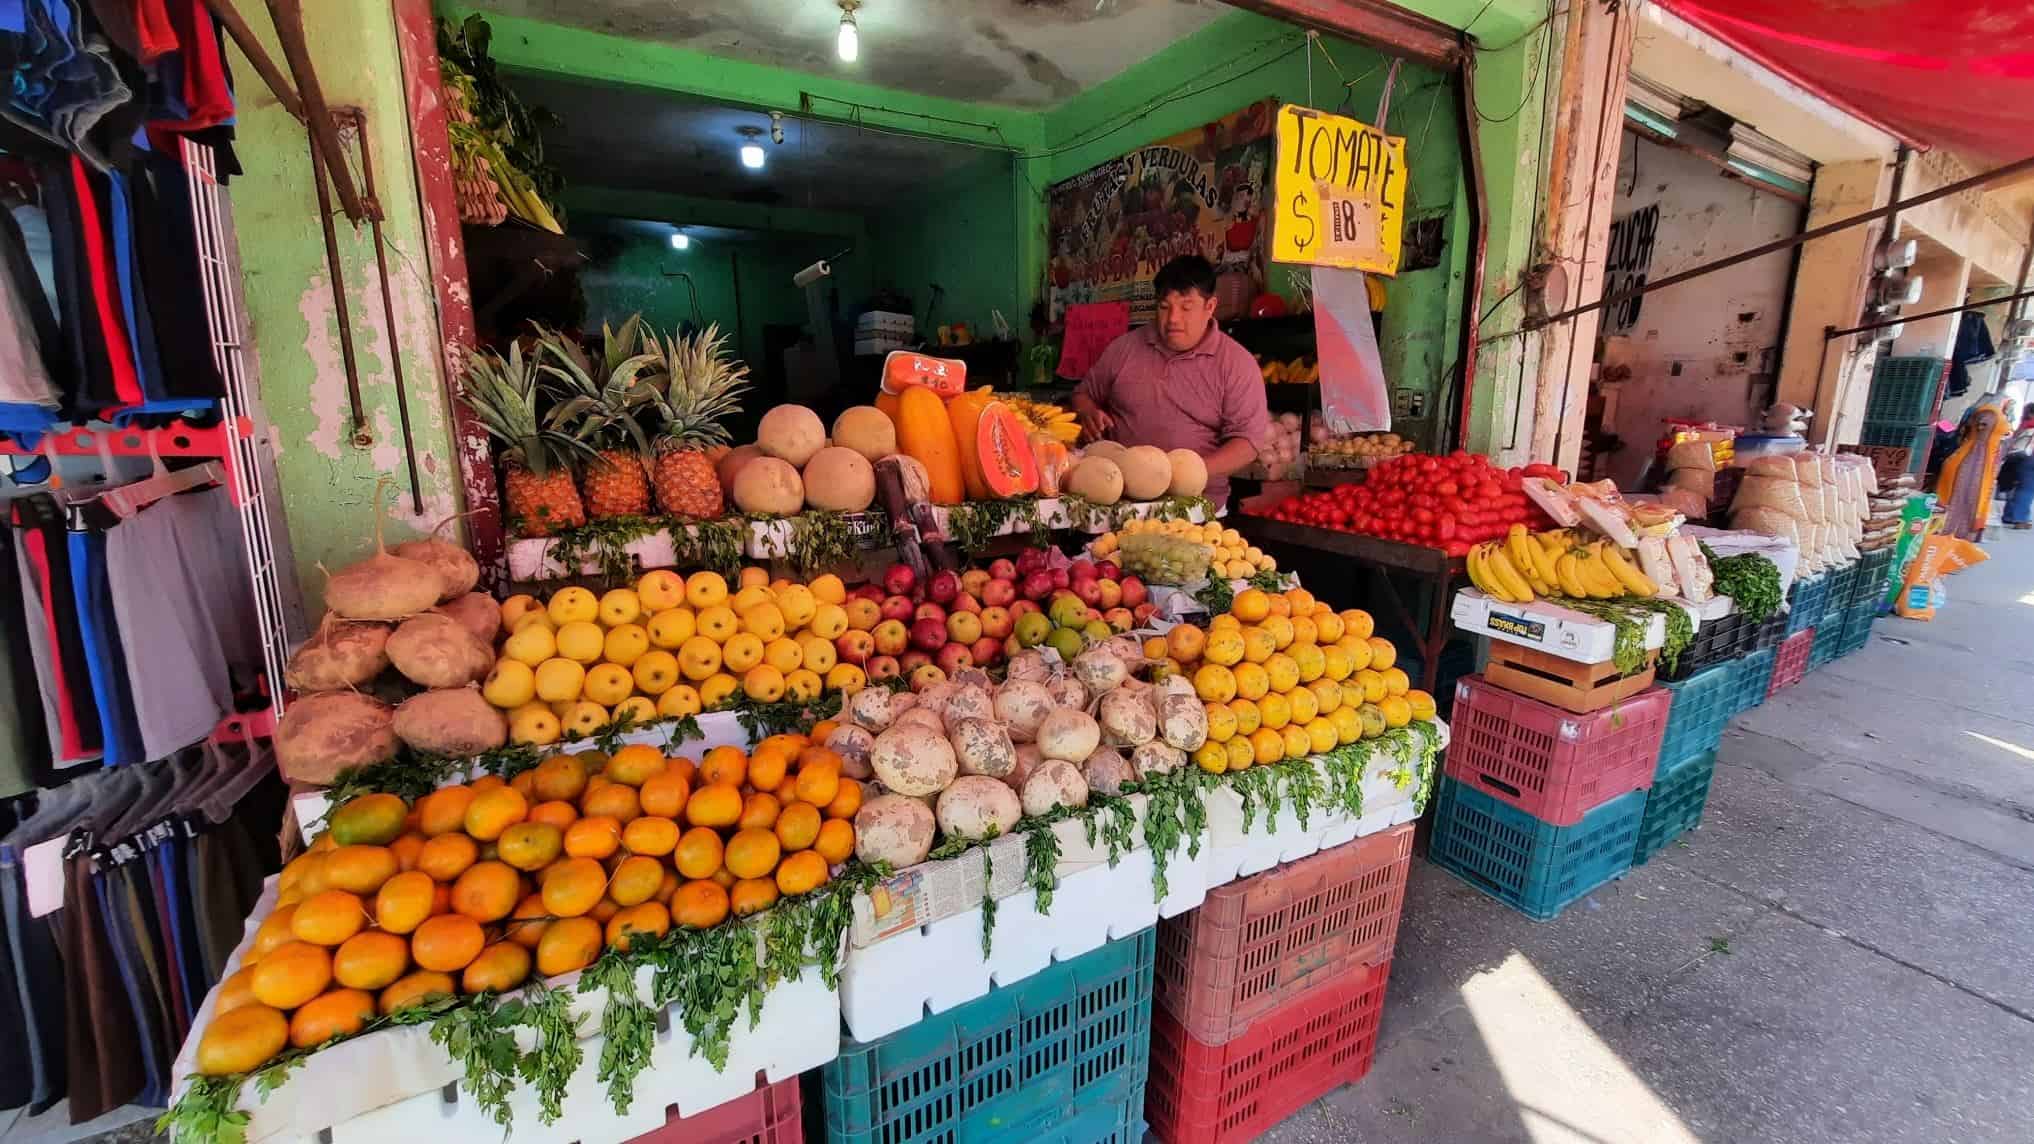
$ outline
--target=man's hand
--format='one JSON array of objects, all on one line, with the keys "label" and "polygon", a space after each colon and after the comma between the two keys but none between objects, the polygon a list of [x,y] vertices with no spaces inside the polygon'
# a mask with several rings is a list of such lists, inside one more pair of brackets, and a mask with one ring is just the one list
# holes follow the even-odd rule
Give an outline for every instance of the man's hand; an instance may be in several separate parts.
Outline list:
[{"label": "man's hand", "polygon": [[1081,395],[1076,395],[1074,402],[1076,412],[1082,427],[1084,441],[1091,442],[1102,439],[1114,425],[1114,419],[1091,399]]}]

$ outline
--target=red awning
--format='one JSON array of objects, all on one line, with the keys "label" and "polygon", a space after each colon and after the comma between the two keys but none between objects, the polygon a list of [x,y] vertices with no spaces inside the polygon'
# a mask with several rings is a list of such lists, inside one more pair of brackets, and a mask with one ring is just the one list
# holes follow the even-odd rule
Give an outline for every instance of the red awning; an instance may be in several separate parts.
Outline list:
[{"label": "red awning", "polygon": [[2034,4],[2026,0],[1661,0],[1669,10],[1841,107],[1912,143],[1999,161],[2034,155]]}]

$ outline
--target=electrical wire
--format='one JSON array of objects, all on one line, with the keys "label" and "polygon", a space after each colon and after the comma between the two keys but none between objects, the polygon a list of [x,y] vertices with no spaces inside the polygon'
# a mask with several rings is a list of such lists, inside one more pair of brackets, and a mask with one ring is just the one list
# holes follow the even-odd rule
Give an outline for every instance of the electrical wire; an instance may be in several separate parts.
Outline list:
[{"label": "electrical wire", "polygon": [[[1478,111],[1479,120],[1486,123],[1499,124],[1508,122],[1518,117],[1531,101],[1533,93],[1550,66],[1551,60],[1551,45],[1554,37],[1550,34],[1543,38],[1540,66],[1535,69],[1528,78],[1528,85],[1518,106],[1506,115],[1498,117],[1487,116]],[[1545,27],[1545,21],[1535,27]],[[1533,34],[1529,30],[1526,35]]]}]

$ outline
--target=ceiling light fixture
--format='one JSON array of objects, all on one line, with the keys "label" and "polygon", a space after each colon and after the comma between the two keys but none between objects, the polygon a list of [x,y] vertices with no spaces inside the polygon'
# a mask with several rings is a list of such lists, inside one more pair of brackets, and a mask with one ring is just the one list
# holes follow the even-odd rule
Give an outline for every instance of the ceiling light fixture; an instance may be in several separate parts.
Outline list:
[{"label": "ceiling light fixture", "polygon": [[854,14],[859,5],[858,0],[838,0],[842,13],[837,38],[837,52],[841,61],[849,63],[857,62],[859,53],[859,43],[858,28]]},{"label": "ceiling light fixture", "polygon": [[740,161],[745,168],[760,171],[765,167],[766,153],[759,141],[764,133],[762,128],[751,126],[745,126],[738,129],[738,133],[744,141],[739,150]]},{"label": "ceiling light fixture", "polygon": [[674,232],[670,237],[670,245],[674,250],[683,251],[688,250],[690,246],[690,239],[688,235],[682,232]]}]

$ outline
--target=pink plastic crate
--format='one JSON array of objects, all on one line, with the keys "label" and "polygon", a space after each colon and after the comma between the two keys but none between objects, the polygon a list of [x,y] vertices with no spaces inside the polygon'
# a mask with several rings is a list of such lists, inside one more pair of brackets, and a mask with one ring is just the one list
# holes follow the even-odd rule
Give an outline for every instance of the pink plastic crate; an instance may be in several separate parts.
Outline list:
[{"label": "pink plastic crate", "polygon": [[1780,643],[1767,693],[1768,697],[1787,687],[1799,682],[1805,676],[1814,644],[1815,630],[1811,628],[1796,632]]},{"label": "pink plastic crate", "polygon": [[799,1076],[792,1076],[772,1084],[761,1084],[751,1093],[689,1117],[678,1116],[675,1105],[668,1110],[666,1126],[632,1139],[626,1144],[801,1144],[804,1140]]},{"label": "pink plastic crate", "polygon": [[1581,715],[1496,687],[1479,675],[1460,679],[1451,720],[1452,741],[1445,758],[1445,774],[1555,826],[1573,826],[1602,803],[1651,786],[1673,696],[1664,688],[1653,688],[1599,711]]}]

